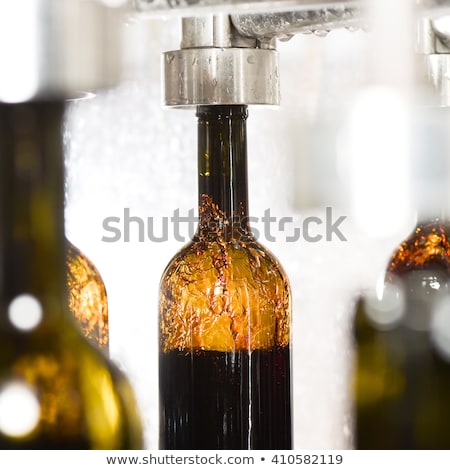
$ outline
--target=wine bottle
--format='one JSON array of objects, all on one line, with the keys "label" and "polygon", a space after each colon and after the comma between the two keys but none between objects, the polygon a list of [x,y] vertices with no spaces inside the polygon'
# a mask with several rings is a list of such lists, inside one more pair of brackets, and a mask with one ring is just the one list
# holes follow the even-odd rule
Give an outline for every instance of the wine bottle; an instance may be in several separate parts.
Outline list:
[{"label": "wine bottle", "polygon": [[450,224],[441,218],[419,223],[412,234],[399,246],[390,259],[383,285],[378,286],[377,293],[359,301],[355,321],[355,335],[357,343],[356,380],[356,444],[359,449],[450,449],[450,406],[447,401],[450,388],[450,306],[448,298],[450,285]]},{"label": "wine bottle", "polygon": [[288,279],[276,258],[253,237],[249,226],[247,189],[246,106],[233,105],[227,106],[198,106],[199,223],[195,236],[169,263],[161,279],[159,320],[160,332],[159,376],[160,380],[160,447],[164,449],[291,449],[290,323],[291,299]]},{"label": "wine bottle", "polygon": [[101,349],[104,353],[108,354],[109,344],[109,330],[108,305],[106,289],[101,276],[95,265],[76,247],[66,238],[66,260],[68,295],[68,303],[69,309],[79,325],[84,336],[90,340]]},{"label": "wine bottle", "polygon": [[64,103],[60,101],[39,101],[19,104],[0,104],[0,401],[0,449],[142,449],[142,431],[132,390],[122,374],[100,351],[89,344],[81,334],[68,310],[64,259],[65,241],[64,237],[62,148],[60,134]]}]

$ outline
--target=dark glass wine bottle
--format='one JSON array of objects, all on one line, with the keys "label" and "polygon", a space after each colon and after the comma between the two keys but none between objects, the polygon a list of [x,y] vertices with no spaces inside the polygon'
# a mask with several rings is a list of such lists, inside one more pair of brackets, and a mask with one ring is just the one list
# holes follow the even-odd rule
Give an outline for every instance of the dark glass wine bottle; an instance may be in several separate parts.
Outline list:
[{"label": "dark glass wine bottle", "polygon": [[448,400],[448,393],[450,389],[450,305],[449,301],[450,275],[450,224],[442,219],[434,219],[419,224],[411,235],[398,248],[391,257],[386,274],[384,285],[379,286],[377,293],[359,301],[355,322],[355,334],[357,345],[356,378],[356,446],[360,449],[450,449],[450,406]]},{"label": "dark glass wine bottle", "polygon": [[202,106],[198,108],[199,224],[194,239],[172,259],[162,277],[160,295],[160,349],[159,366],[160,388],[160,447],[166,449],[291,449],[290,327],[291,303],[289,282],[280,264],[269,251],[255,240],[248,225],[247,190],[246,106]]},{"label": "dark glass wine bottle", "polygon": [[106,289],[102,278],[96,266],[76,247],[66,238],[66,260],[68,295],[68,303],[69,309],[79,325],[84,336],[90,340],[95,344],[104,352],[108,355],[109,345],[109,328],[108,305]]},{"label": "dark glass wine bottle", "polygon": [[64,265],[65,251],[63,208],[63,188],[62,149],[60,131],[64,105],[61,101],[12,104],[0,104],[0,418],[0,449],[142,449],[142,433],[136,405],[131,388],[120,371],[96,348],[90,345],[81,335],[68,310],[66,280]]}]

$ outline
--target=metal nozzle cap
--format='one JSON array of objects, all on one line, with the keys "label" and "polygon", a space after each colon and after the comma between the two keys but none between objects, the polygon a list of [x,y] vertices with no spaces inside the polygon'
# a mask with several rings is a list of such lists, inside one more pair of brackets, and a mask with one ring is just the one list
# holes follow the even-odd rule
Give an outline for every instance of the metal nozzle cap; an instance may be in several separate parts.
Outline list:
[{"label": "metal nozzle cap", "polygon": [[163,73],[164,79],[163,102],[165,106],[179,106],[212,105],[217,104],[280,105],[280,91],[278,67],[278,55],[276,50],[268,49],[244,48],[193,48],[167,52],[163,56]]}]

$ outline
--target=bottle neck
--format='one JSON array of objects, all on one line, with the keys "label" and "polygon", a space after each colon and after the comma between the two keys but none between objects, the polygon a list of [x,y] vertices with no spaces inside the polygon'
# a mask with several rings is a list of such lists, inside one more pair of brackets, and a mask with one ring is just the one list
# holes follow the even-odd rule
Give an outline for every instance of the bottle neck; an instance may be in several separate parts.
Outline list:
[{"label": "bottle neck", "polygon": [[61,135],[61,126],[64,109],[64,102],[35,102],[19,104],[0,104],[0,307],[0,311],[5,312],[12,301],[19,296],[28,294],[34,296],[41,304],[46,315],[55,315],[63,310],[65,303],[64,235],[64,208],[63,165]]},{"label": "bottle neck", "polygon": [[246,125],[247,107],[242,105],[212,105],[210,106],[200,106],[197,111],[198,123],[198,156],[199,218],[199,224],[197,238],[208,239],[220,238],[224,240],[229,240],[235,238],[251,237],[248,218],[247,159]]},{"label": "bottle neck", "polygon": [[417,205],[416,208],[416,213],[417,225],[429,223],[435,221],[435,222],[446,223],[449,221],[449,214],[448,210],[441,205],[437,205],[432,207],[428,206],[425,207]]},{"label": "bottle neck", "polygon": [[415,210],[416,218],[419,224],[428,223],[434,220],[439,220],[442,222],[448,220],[450,215],[448,200],[449,192],[444,170],[440,171],[444,176],[435,174],[422,179],[424,180],[415,183],[413,189],[413,194],[412,203]]}]

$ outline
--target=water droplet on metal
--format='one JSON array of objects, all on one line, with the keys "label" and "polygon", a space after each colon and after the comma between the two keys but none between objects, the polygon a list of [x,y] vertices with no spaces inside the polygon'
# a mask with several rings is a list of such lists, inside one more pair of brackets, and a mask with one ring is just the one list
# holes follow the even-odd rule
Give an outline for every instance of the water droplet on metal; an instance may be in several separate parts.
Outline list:
[{"label": "water droplet on metal", "polygon": [[330,31],[328,30],[315,30],[314,29],[313,34],[319,37],[326,37]]}]

